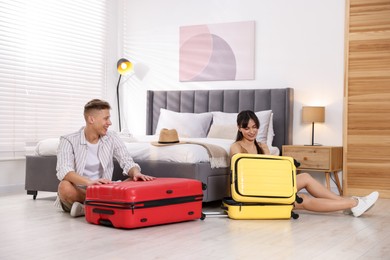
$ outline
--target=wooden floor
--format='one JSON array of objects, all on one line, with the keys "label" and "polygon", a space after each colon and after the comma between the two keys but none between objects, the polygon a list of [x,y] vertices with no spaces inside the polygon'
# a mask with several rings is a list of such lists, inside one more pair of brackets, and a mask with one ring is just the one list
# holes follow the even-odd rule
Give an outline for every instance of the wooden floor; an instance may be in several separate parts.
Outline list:
[{"label": "wooden floor", "polygon": [[[345,215],[340,212],[329,214],[318,214],[300,211],[298,220],[231,220],[227,218],[208,217],[203,221],[199,220],[132,230],[121,230],[108,227],[89,224],[82,218],[73,218],[53,207],[55,193],[40,193],[35,201],[24,193],[0,196],[0,259],[159,259],[344,259],[390,259],[390,200],[380,199],[371,211],[359,218]],[[218,211],[218,204],[207,204],[204,211]]]}]

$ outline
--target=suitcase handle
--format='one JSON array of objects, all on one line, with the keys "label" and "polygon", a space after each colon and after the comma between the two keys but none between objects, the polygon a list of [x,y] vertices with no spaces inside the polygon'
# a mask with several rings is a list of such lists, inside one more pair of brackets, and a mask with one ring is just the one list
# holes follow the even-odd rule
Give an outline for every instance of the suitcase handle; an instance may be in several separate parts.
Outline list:
[{"label": "suitcase handle", "polygon": [[109,215],[113,215],[115,214],[114,210],[110,210],[97,208],[94,208],[93,211],[93,213],[102,214]]}]

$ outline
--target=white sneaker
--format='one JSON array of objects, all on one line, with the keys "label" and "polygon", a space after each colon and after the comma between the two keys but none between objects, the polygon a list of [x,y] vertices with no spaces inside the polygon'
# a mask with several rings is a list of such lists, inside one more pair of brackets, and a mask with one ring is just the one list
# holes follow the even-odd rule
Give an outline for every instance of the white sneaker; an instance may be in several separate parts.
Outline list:
[{"label": "white sneaker", "polygon": [[358,205],[352,208],[351,209],[352,213],[355,217],[359,217],[360,216],[365,212],[372,208],[377,200],[379,196],[379,192],[375,191],[370,194],[364,197],[355,197],[358,201]]},{"label": "white sneaker", "polygon": [[70,215],[73,217],[78,217],[83,216],[85,215],[84,206],[82,203],[78,202],[74,202],[72,205],[70,212]]}]

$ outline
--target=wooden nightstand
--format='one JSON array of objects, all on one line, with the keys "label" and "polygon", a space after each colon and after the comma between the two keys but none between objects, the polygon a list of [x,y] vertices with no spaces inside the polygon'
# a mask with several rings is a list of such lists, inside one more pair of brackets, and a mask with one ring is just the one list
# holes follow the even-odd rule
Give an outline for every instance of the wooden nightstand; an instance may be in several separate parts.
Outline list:
[{"label": "wooden nightstand", "polygon": [[282,155],[292,157],[301,163],[300,167],[296,169],[299,171],[307,170],[305,171],[325,172],[327,188],[330,190],[330,177],[333,172],[336,185],[341,196],[342,194],[342,190],[340,182],[338,175],[338,172],[342,170],[343,164],[343,148],[334,146],[315,146],[293,145],[282,145]]}]

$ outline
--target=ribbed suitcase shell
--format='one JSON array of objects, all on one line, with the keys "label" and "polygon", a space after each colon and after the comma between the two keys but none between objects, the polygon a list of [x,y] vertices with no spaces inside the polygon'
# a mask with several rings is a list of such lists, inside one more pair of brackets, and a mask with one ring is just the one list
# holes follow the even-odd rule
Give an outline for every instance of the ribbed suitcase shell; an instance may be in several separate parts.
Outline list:
[{"label": "ribbed suitcase shell", "polygon": [[245,220],[262,219],[289,219],[293,216],[295,219],[299,215],[294,216],[294,213],[292,213],[293,205],[270,204],[250,203],[243,203],[234,201],[230,199],[225,198],[222,203],[224,209],[227,213],[229,218],[238,220],[242,220],[247,219]]},{"label": "ribbed suitcase shell", "polygon": [[293,204],[296,198],[296,194],[297,190],[296,185],[296,169],[294,163],[293,158],[289,157],[268,155],[246,154],[236,154],[232,157],[231,166],[231,193],[234,200],[238,202],[253,202],[275,204]]},{"label": "ribbed suitcase shell", "polygon": [[202,209],[202,199],[203,197],[202,184],[199,180],[180,178],[158,178],[152,181],[132,181],[101,185],[96,185],[88,186],[86,193],[85,210],[85,216],[87,221],[94,224],[106,224],[111,225],[117,228],[135,228],[162,224],[178,222],[203,218]]}]

